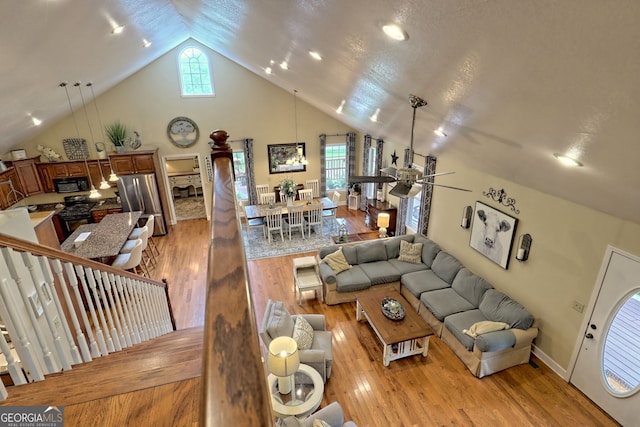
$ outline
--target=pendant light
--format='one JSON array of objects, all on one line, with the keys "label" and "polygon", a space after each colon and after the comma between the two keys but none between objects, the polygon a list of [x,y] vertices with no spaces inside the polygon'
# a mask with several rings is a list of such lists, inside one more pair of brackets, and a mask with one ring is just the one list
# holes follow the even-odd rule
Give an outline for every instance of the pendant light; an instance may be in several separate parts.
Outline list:
[{"label": "pendant light", "polygon": [[298,133],[297,110],[297,90],[294,89],[294,119],[295,133],[296,153],[292,160],[292,163],[295,164],[307,165],[308,161],[304,155],[302,146],[299,144]]},{"label": "pendant light", "polygon": [[[91,142],[95,145],[95,140],[90,123],[86,106],[85,100],[80,86],[78,86],[80,93],[85,114],[91,137]],[[109,183],[105,180],[103,172],[100,164],[99,157],[97,159],[97,163],[101,178],[101,180],[99,188],[104,190],[106,189],[110,189]],[[97,197],[99,196],[94,196]]]},{"label": "pendant light", "polygon": [[[100,197],[100,194],[93,184],[91,174],[89,169],[87,160],[88,156],[88,149],[87,154],[84,159],[86,169],[88,174],[90,186],[91,187],[90,191],[89,198],[95,199]],[[83,106],[89,127],[89,131],[91,136],[91,141],[93,144],[93,136],[90,124],[89,123],[88,115],[86,115],[86,107],[82,93],[81,88],[81,82],[77,82],[73,85],[79,89],[79,91]],[[75,122],[75,116],[74,119]]]},{"label": "pendant light", "polygon": [[[104,132],[104,127],[101,120],[97,104],[93,87],[93,85],[90,81],[87,85],[91,90],[93,103],[95,108],[103,138],[103,141],[106,140]],[[113,170],[110,158],[107,153],[108,162],[109,160],[110,172],[109,181],[114,182],[118,181],[119,179]]]}]

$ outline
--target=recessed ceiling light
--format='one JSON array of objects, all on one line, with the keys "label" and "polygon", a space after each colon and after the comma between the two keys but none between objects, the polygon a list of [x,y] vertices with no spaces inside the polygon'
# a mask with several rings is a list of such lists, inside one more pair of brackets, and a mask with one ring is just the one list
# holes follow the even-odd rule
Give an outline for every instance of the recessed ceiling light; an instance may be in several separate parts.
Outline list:
[{"label": "recessed ceiling light", "polygon": [[34,126],[39,126],[42,122],[41,120],[36,117],[32,116],[31,115],[32,124],[33,122]]},{"label": "recessed ceiling light", "polygon": [[309,51],[309,55],[314,59],[319,61],[322,60],[322,57],[318,52],[314,51]]},{"label": "recessed ceiling light", "polygon": [[380,112],[380,108],[377,108],[372,116],[370,117],[370,121],[373,122],[377,122],[379,113]]},{"label": "recessed ceiling light", "polygon": [[118,34],[122,33],[123,29],[124,29],[124,25],[117,25],[113,27],[112,32],[114,34]]},{"label": "recessed ceiling light", "polygon": [[265,71],[266,74],[270,75],[272,72],[272,68],[270,67],[266,67],[264,71]]},{"label": "recessed ceiling light", "polygon": [[554,153],[554,157],[560,161],[563,165],[573,167],[582,167],[583,165],[581,162],[571,157],[562,154],[556,153]]},{"label": "recessed ceiling light", "polygon": [[401,41],[407,40],[409,38],[408,34],[400,25],[393,23],[385,24],[382,28],[386,35],[394,40]]},{"label": "recessed ceiling light", "polygon": [[280,68],[284,70],[288,70],[288,63],[286,61],[282,61],[280,64]]},{"label": "recessed ceiling light", "polygon": [[145,48],[149,47],[152,43],[146,39],[143,39],[143,45]]},{"label": "recessed ceiling light", "polygon": [[439,129],[434,130],[434,133],[439,136],[444,137],[448,136],[447,135],[443,130],[442,128],[437,128]]}]

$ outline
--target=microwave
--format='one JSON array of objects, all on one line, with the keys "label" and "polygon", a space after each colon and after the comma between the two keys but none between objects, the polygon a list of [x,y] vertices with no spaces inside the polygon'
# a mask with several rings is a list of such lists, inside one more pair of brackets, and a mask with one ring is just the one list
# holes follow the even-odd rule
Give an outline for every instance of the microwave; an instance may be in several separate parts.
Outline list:
[{"label": "microwave", "polygon": [[89,191],[89,186],[88,179],[86,176],[84,177],[55,178],[54,177],[53,182],[56,193],[72,193],[76,192]]}]

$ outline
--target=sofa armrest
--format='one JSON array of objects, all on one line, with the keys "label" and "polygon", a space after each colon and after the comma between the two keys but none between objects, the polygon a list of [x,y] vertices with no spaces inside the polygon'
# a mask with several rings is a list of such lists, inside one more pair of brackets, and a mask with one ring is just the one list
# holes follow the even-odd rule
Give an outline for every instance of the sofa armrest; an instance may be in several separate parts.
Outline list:
[{"label": "sofa armrest", "polygon": [[478,336],[475,340],[475,345],[478,350],[482,352],[491,352],[500,351],[509,348],[513,348],[516,343],[516,339],[515,335],[511,329],[503,330],[486,333]]},{"label": "sofa armrest", "polygon": [[301,363],[308,364],[314,363],[319,364],[325,364],[325,351],[321,349],[309,349],[307,350],[299,350],[299,358]]},{"label": "sofa armrest", "polygon": [[537,336],[539,331],[537,327],[530,327],[529,329],[525,330],[515,328],[511,329],[515,336],[516,340],[514,348],[519,348],[531,345],[533,341]]},{"label": "sofa armrest", "polygon": [[295,317],[299,316],[303,318],[310,324],[314,331],[326,331],[326,317],[322,314],[299,314],[297,315],[292,315],[295,323]]},{"label": "sofa armrest", "polygon": [[326,284],[333,284],[337,282],[336,276],[334,272],[328,264],[324,263],[319,263],[319,272],[322,279]]},{"label": "sofa armrest", "polygon": [[309,416],[305,421],[305,426],[312,426],[313,420],[318,419],[322,420],[326,422],[332,426],[342,426],[344,422],[344,416],[342,408],[338,402],[333,402],[325,407],[319,410],[315,413]]}]

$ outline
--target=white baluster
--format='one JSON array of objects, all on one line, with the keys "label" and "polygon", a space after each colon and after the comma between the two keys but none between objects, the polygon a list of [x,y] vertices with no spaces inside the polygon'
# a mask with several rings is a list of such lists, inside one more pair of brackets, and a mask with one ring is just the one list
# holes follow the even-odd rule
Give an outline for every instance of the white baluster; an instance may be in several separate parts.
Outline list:
[{"label": "white baluster", "polygon": [[[49,293],[52,297],[54,301],[59,321],[65,335],[73,364],[80,364],[82,361],[78,348],[74,340],[70,329],[57,292],[55,288],[55,282],[51,272],[47,258],[43,256],[37,256],[40,267],[45,280],[45,285]],[[73,312],[73,307],[70,307],[69,313]],[[59,282],[63,284],[65,282]]]},{"label": "white baluster", "polygon": [[13,382],[17,385],[26,384],[27,382],[19,362],[14,356],[9,346],[3,333],[0,333],[0,350],[5,357],[7,364],[7,369]]},{"label": "white baluster", "polygon": [[100,280],[100,287],[106,295],[105,304],[108,300],[108,308],[107,313],[109,318],[109,322],[112,326],[112,334],[115,346],[117,351],[121,351],[126,344],[124,344],[124,338],[116,305],[113,296],[110,282],[107,273],[101,270],[100,277],[96,276],[96,280]]},{"label": "white baluster", "polygon": [[70,370],[71,366],[64,348],[63,342],[55,323],[55,319],[52,315],[47,307],[48,303],[53,301],[53,296],[46,294],[44,288],[47,285],[45,281],[39,282],[40,279],[37,274],[36,269],[32,254],[23,251],[21,254],[23,261],[29,272],[37,294],[43,307],[43,309],[46,321],[54,341],[54,345],[58,354],[58,358],[64,370]]},{"label": "white baluster", "polygon": [[[5,307],[9,315],[9,319],[3,319],[6,324],[10,322],[17,335],[19,348],[18,352],[21,358],[22,365],[28,377],[32,381],[40,381],[44,380],[44,374],[37,361],[36,357],[33,352],[34,351],[29,340],[22,323],[22,319],[16,311],[18,306],[14,301],[9,288],[9,284],[8,280],[3,278],[0,282],[0,295],[5,304]],[[14,346],[16,342],[14,338]]]},{"label": "white baluster", "polygon": [[[31,307],[29,300],[29,295],[27,295],[26,286],[18,273],[12,256],[13,250],[7,247],[4,247],[0,249],[11,276],[15,282],[19,291],[27,312],[40,347],[42,351],[43,357],[48,373],[58,372],[59,370],[58,364],[49,348],[47,343],[40,329],[37,317]],[[38,287],[37,283],[33,283],[34,288]]]},{"label": "white baluster", "polygon": [[149,301],[147,293],[146,284],[139,280],[136,280],[136,285],[138,289],[141,299],[143,310],[147,325],[147,328],[149,332],[149,338],[154,338],[158,336],[155,324],[150,308]]},{"label": "white baluster", "polygon": [[[129,330],[129,326],[126,315],[125,315],[120,291],[116,282],[114,273],[110,273],[108,276],[108,281],[113,292],[114,297],[115,301],[117,314],[120,321],[120,326],[122,333],[121,339],[121,343],[123,347],[131,347],[132,343]],[[103,276],[103,281],[107,282],[104,277]]]},{"label": "white baluster", "polygon": [[146,322],[140,302],[139,294],[136,288],[135,284],[135,280],[126,277],[126,284],[127,288],[130,293],[131,297],[134,307],[141,339],[142,342],[149,340],[149,335]]},{"label": "white baluster", "polygon": [[[82,330],[77,331],[78,341],[80,344],[84,360],[86,362],[92,361],[92,357],[99,357],[101,356],[99,348],[93,334],[92,328],[86,313],[86,308],[79,289],[76,273],[72,264],[68,262],[64,262],[64,268],[66,273],[71,287],[73,289],[77,305],[82,318],[89,342],[90,350],[86,347],[86,343],[84,339],[80,339],[80,336],[84,337]],[[85,342],[84,347],[83,342]]]},{"label": "white baluster", "polygon": [[96,309],[100,319],[102,331],[104,335],[107,353],[103,351],[103,355],[116,351],[114,345],[104,314],[106,307],[105,300],[97,288],[94,276],[93,271],[90,267],[84,267],[88,285],[91,291],[91,295],[96,307]]},{"label": "white baluster", "polygon": [[92,347],[92,353],[93,357],[98,357],[101,355],[108,355],[107,347],[102,329],[96,313],[96,310],[94,304],[94,300],[87,284],[88,281],[87,276],[93,280],[91,275],[85,275],[85,271],[81,265],[76,265],[75,267],[76,273],[80,280],[85,297],[86,304],[89,309],[99,348],[97,356],[94,352]]},{"label": "white baluster", "polygon": [[102,279],[100,271],[87,268],[92,271],[96,285],[96,288],[100,297],[99,299],[101,303],[103,316],[105,313],[107,324],[104,326],[109,332],[108,336],[111,340],[113,348],[109,347],[110,351],[121,351],[122,349],[119,342],[118,333],[115,327],[111,310],[108,298]]},{"label": "white baluster", "polygon": [[119,275],[115,276],[115,277],[119,292],[121,293],[124,304],[124,309],[127,322],[130,326],[130,333],[132,344],[137,344],[141,342],[141,340],[136,319],[132,301],[131,300],[130,295],[126,287],[126,283],[123,285],[124,279]]},{"label": "white baluster", "polygon": [[139,285],[144,299],[146,311],[154,338],[159,336],[158,324],[153,305],[153,302],[151,297],[150,286],[147,282],[139,281]]},{"label": "white baluster", "polygon": [[[51,262],[52,268],[58,280],[68,311],[70,317],[76,334],[76,339],[80,348],[80,353],[78,351],[78,347],[74,345],[72,348],[72,355],[74,364],[82,363],[83,360],[87,362],[92,360],[89,351],[86,339],[80,326],[76,311],[71,298],[63,272],[61,262],[57,259],[52,259]],[[68,334],[68,342],[74,342],[69,326],[65,320],[66,330]],[[62,318],[66,320],[66,318],[63,313]],[[82,352],[82,357],[79,356]],[[60,308],[61,313],[62,308]]]}]

